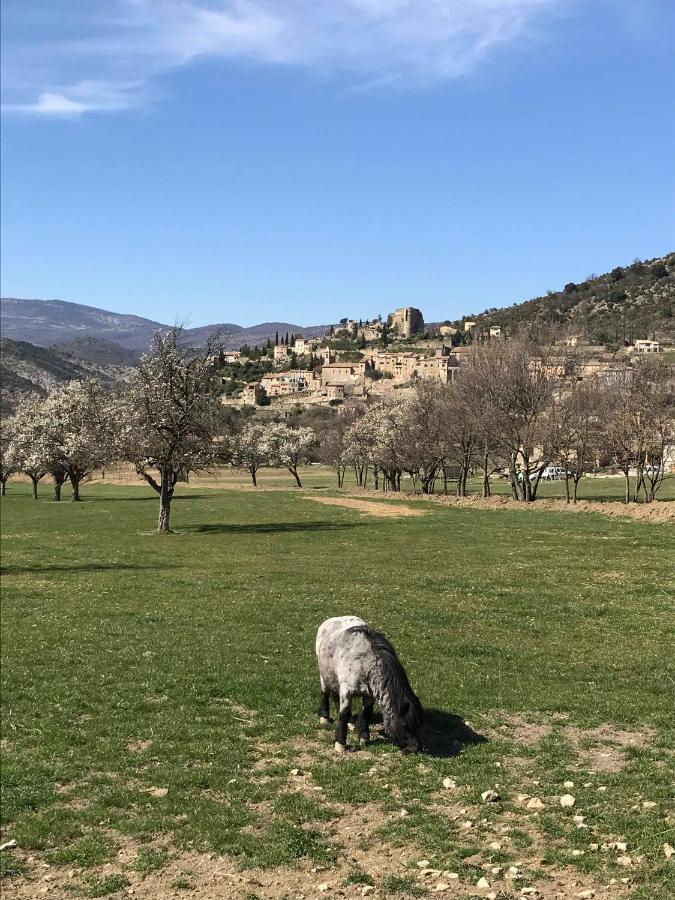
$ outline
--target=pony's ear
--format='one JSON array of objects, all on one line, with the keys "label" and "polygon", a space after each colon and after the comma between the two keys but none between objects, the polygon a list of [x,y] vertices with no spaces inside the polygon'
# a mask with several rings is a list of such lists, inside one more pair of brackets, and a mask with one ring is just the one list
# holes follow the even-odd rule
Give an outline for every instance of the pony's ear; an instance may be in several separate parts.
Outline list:
[{"label": "pony's ear", "polygon": [[399,711],[401,716],[403,717],[407,716],[408,713],[410,709],[410,705],[408,701],[404,701],[402,705],[400,706]]}]

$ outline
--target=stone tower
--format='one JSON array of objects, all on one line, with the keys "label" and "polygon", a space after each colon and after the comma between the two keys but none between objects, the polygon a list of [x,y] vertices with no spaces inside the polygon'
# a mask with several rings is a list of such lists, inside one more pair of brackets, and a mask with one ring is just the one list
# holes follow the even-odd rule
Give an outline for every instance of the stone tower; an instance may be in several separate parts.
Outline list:
[{"label": "stone tower", "polygon": [[412,307],[403,307],[394,311],[391,315],[391,323],[393,331],[398,335],[402,337],[410,337],[419,332],[423,331],[424,327],[423,315],[419,309]]}]

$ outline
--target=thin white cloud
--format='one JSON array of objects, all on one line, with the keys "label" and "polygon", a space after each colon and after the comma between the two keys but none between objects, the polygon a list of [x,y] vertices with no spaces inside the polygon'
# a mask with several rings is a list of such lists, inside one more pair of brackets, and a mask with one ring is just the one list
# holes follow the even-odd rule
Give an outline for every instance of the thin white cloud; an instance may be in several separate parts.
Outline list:
[{"label": "thin white cloud", "polygon": [[166,72],[206,59],[237,59],[265,65],[294,66],[339,75],[358,91],[363,86],[407,85],[458,77],[473,69],[498,46],[531,36],[544,16],[579,0],[112,0],[77,18],[69,5],[67,27],[53,28],[54,38],[44,45],[50,22],[45,23],[40,44],[12,44],[12,21],[7,38],[5,83],[10,96],[5,111],[44,116],[76,116],[91,112],[111,112],[141,105],[148,82]]},{"label": "thin white cloud", "polygon": [[34,102],[2,104],[3,111],[17,114],[58,118],[74,118],[90,112],[110,112],[133,108],[139,104],[143,85],[142,81],[123,83],[109,83],[93,81],[80,81],[68,87],[42,91]]}]

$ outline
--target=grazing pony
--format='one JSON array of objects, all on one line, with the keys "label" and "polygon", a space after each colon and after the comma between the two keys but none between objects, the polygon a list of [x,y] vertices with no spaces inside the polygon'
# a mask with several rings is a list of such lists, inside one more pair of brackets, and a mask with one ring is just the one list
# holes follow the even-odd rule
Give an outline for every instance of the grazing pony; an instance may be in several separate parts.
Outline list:
[{"label": "grazing pony", "polygon": [[421,748],[420,732],[423,714],[421,703],[410,686],[406,673],[389,641],[355,615],[328,618],[317,630],[316,649],[321,685],[321,697],[319,709],[320,723],[329,723],[329,699],[331,695],[338,702],[339,710],[335,738],[335,751],[346,752],[347,731],[353,696],[361,696],[363,703],[357,727],[361,744],[369,742],[369,729],[375,702],[380,706],[386,733],[404,752],[419,752]]}]

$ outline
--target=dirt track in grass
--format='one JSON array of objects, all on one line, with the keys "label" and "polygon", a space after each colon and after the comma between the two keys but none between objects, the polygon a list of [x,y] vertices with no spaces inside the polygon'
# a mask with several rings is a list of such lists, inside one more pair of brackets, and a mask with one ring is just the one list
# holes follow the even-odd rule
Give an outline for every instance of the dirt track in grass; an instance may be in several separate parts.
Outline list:
[{"label": "dirt track in grass", "polygon": [[392,504],[340,497],[323,497],[307,495],[304,498],[326,505],[334,505],[349,508],[365,514],[380,518],[386,518],[416,516],[422,516],[426,514],[424,510],[398,504]]}]

